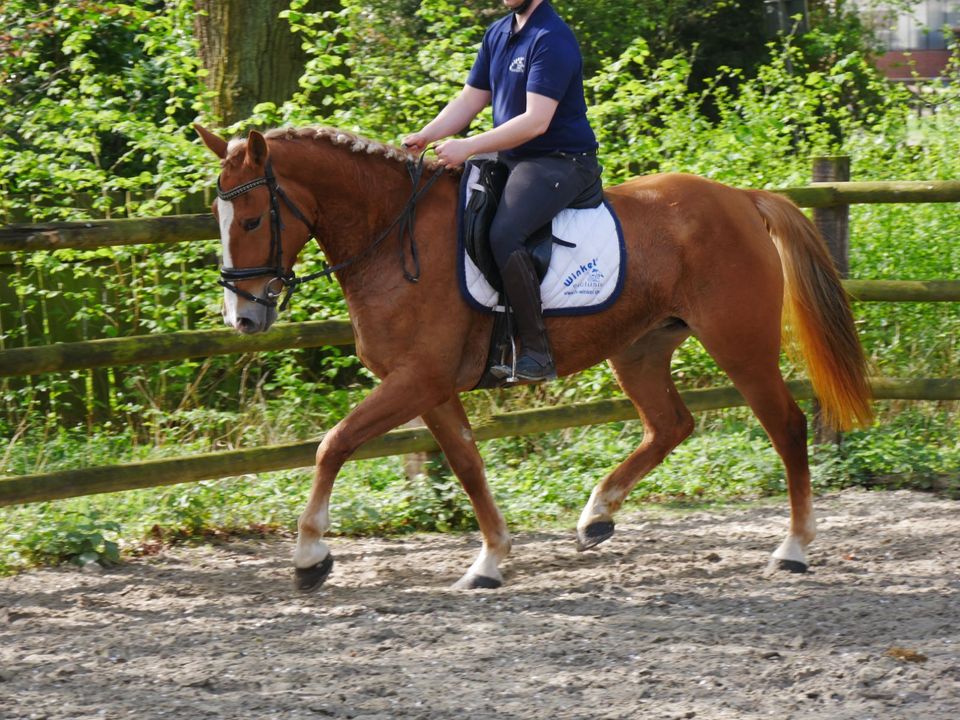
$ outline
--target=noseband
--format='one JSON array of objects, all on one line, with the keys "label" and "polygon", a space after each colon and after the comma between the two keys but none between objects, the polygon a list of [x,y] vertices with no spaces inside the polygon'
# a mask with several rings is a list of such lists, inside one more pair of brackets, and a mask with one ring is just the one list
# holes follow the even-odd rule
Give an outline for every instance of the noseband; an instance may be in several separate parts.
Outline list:
[{"label": "noseband", "polygon": [[[444,171],[443,165],[420,187],[424,163],[425,150],[417,162],[407,161],[407,167],[413,186],[412,192],[400,214],[365,250],[340,263],[303,277],[297,277],[292,269],[288,273],[283,266],[282,240],[281,235],[284,226],[278,208],[281,199],[293,215],[306,225],[310,233],[308,238],[318,238],[317,230],[277,183],[269,157],[264,168],[264,176],[225,191],[217,179],[217,195],[220,200],[229,201],[258,187],[265,186],[270,194],[271,239],[269,265],[249,268],[235,268],[221,267],[218,285],[250,301],[272,308],[278,307],[277,298],[284,293],[283,299],[279,304],[279,310],[285,310],[295,289],[305,282],[330,275],[353,264],[376,249],[394,229],[398,228],[401,262],[405,279],[414,283],[419,280],[420,266],[414,233],[416,203],[429,189]],[[262,277],[271,277],[266,286],[266,297],[259,297],[237,286],[235,282]],[[412,273],[407,270],[404,237],[409,237],[409,251],[414,265]]]}]

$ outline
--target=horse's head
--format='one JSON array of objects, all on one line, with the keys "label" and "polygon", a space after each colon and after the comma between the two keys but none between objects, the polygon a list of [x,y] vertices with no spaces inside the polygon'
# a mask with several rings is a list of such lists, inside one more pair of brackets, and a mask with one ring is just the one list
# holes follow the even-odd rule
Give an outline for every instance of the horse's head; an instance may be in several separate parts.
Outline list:
[{"label": "horse's head", "polygon": [[278,306],[282,309],[297,283],[292,267],[298,254],[313,233],[313,226],[279,181],[274,169],[267,141],[261,133],[252,130],[246,140],[227,141],[196,124],[196,129],[205,144],[222,162],[217,187],[217,198],[211,207],[220,227],[222,246],[222,263],[220,284],[224,287],[223,317],[226,324],[245,334],[267,331],[276,318]]}]

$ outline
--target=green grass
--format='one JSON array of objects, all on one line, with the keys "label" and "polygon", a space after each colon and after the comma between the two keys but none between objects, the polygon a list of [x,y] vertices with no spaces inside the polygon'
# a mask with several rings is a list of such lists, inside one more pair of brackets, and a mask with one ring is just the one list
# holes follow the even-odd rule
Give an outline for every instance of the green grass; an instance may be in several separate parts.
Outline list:
[{"label": "green grass", "polygon": [[[0,509],[0,573],[10,573],[32,566],[63,561],[115,563],[125,555],[151,552],[166,543],[198,541],[227,534],[292,532],[309,490],[310,471],[289,471],[71,499]],[[643,432],[638,422],[628,422],[492,441],[480,445],[494,493],[512,529],[572,524],[594,485],[639,444]],[[784,494],[783,467],[760,427],[745,409],[701,414],[698,430],[633,490],[627,507],[656,502],[724,502]],[[881,422],[871,429],[846,434],[841,447],[817,447],[812,454],[814,484],[817,491],[869,484],[876,477],[895,475],[916,479],[957,472],[960,467],[960,420],[955,403],[881,404]],[[437,468],[410,481],[404,477],[401,457],[347,463],[338,479],[332,498],[332,533],[356,535],[405,533],[420,530],[453,531],[475,528],[472,510],[456,480]],[[114,437],[63,432],[48,440],[44,453],[59,466],[103,463],[154,454],[125,447]],[[157,448],[155,454],[190,451],[180,446]]]}]

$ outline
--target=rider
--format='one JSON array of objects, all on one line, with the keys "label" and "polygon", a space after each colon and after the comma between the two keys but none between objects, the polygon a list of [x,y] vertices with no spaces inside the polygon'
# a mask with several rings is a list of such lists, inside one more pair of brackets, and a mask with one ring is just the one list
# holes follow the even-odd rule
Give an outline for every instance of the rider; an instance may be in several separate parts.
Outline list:
[{"label": "rider", "polygon": [[516,361],[516,377],[535,382],[557,377],[542,315],[540,285],[524,241],[580,196],[598,187],[601,169],[596,158],[598,143],[586,117],[581,54],[573,33],[546,0],[501,0],[513,12],[490,26],[462,91],[423,129],[404,138],[404,144],[413,151],[421,151],[432,142],[463,131],[483,108],[492,103],[494,128],[474,136],[445,140],[434,148],[442,163],[454,168],[475,154],[496,152],[511,171],[490,231],[490,244],[518,325],[521,352]]}]

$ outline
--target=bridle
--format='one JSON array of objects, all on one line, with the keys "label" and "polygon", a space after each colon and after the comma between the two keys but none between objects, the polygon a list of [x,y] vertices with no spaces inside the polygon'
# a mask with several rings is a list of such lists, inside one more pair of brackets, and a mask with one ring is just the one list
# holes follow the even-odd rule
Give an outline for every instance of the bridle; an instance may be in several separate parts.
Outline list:
[{"label": "bridle", "polygon": [[[310,231],[308,238],[318,238],[318,231],[278,184],[269,157],[265,163],[264,176],[225,191],[217,179],[217,198],[228,201],[264,185],[270,194],[271,241],[268,265],[248,268],[221,267],[219,285],[243,298],[270,308],[277,308],[280,295],[285,295],[279,303],[280,312],[286,308],[294,291],[303,283],[322,277],[327,277],[355,263],[372,252],[397,228],[400,246],[401,265],[405,279],[415,284],[420,278],[419,258],[414,233],[416,204],[445,170],[442,165],[419,187],[423,175],[425,150],[416,162],[407,160],[407,167],[413,186],[411,194],[397,218],[364,250],[342,262],[302,277],[297,277],[293,270],[286,271],[283,264],[282,233],[284,227],[280,213],[280,200]],[[265,289],[266,297],[260,297],[237,286],[235,282],[262,277],[270,277]],[[408,238],[413,267],[413,272],[407,270],[404,237]]]},{"label": "bridle", "polygon": [[[217,179],[217,195],[220,200],[230,201],[260,186],[266,186],[270,196],[270,213],[271,233],[269,261],[270,265],[246,268],[221,267],[219,285],[248,300],[269,307],[276,307],[278,298],[286,288],[286,295],[280,305],[280,309],[285,308],[293,291],[299,283],[293,271],[286,271],[283,265],[282,238],[281,234],[284,227],[279,210],[279,200],[283,200],[291,212],[306,225],[310,232],[310,237],[316,237],[316,229],[279,186],[273,173],[271,159],[265,163],[264,176],[243,184],[225,192]],[[260,297],[238,287],[234,282],[262,277],[272,277],[266,287],[266,297]]]}]

